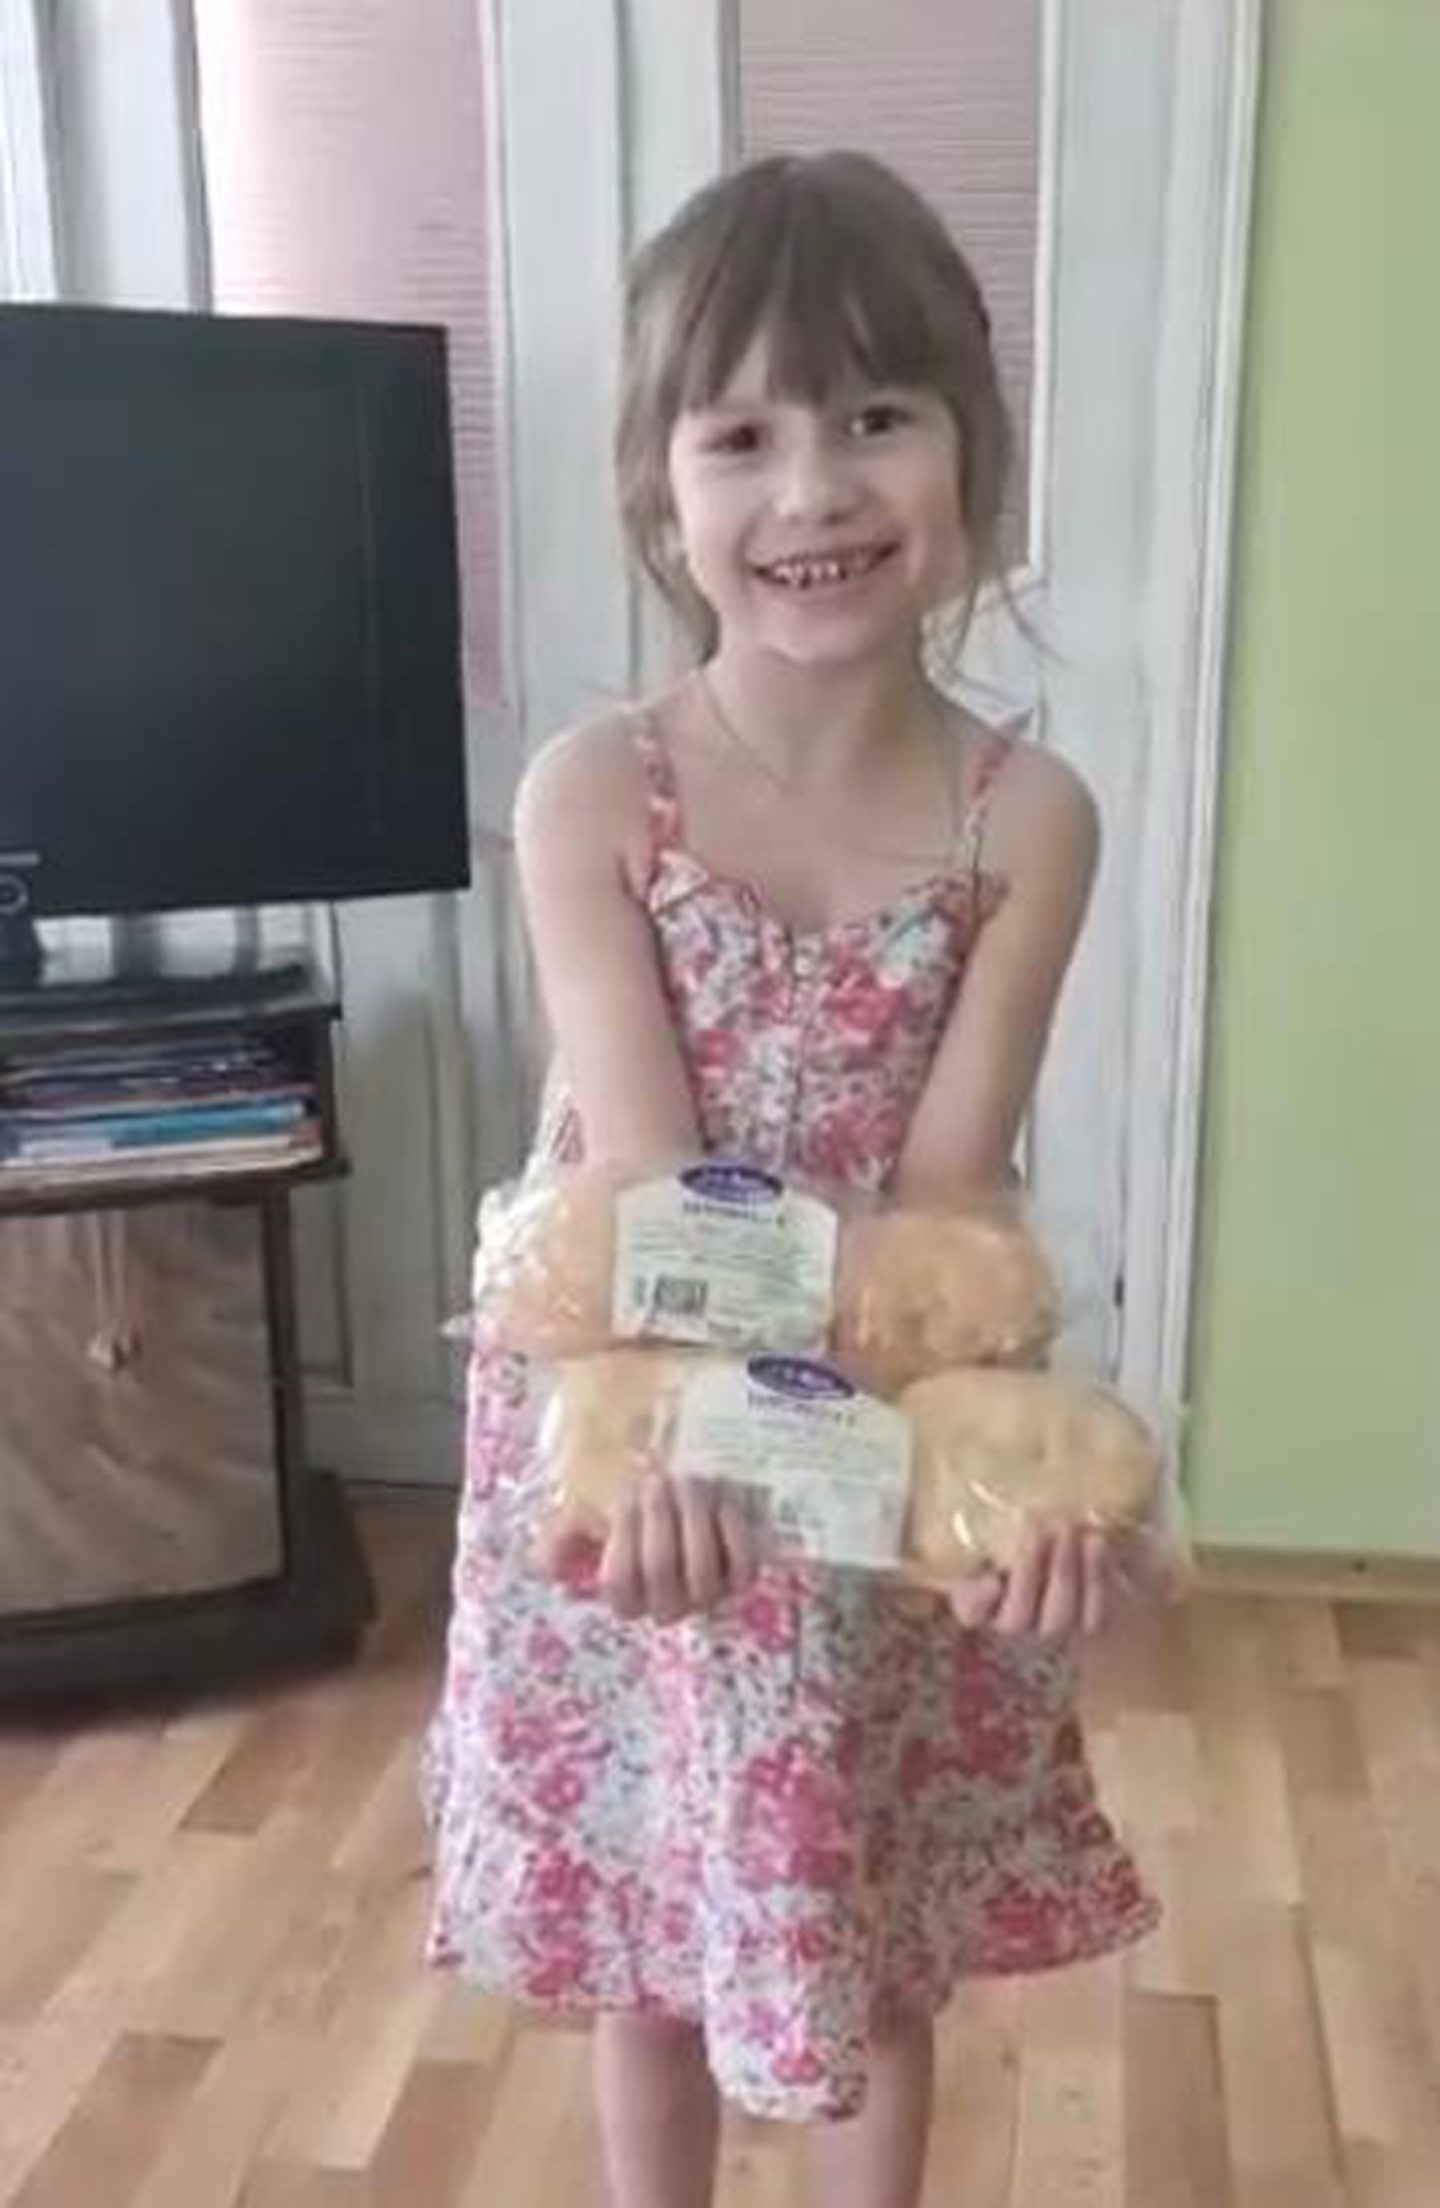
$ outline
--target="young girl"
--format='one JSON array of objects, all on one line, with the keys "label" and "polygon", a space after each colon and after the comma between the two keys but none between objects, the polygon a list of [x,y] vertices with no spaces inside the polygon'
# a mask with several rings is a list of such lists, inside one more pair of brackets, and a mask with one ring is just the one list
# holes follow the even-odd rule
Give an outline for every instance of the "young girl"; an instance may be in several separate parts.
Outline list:
[{"label": "young girl", "polygon": [[[1090,889],[1098,835],[1087,792],[1054,756],[980,726],[928,683],[921,660],[924,617],[995,577],[1009,438],[980,291],[936,217],[895,176],[864,157],[757,162],[700,192],[640,257],[631,277],[618,458],[623,511],[637,552],[695,636],[698,670],[651,703],[607,714],[550,744],[527,775],[517,811],[517,848],[529,926],[558,1050],[536,1158],[653,1160],[709,1149],[938,1207],[1005,1179]],[[543,1494],[524,1366],[484,1349],[475,1354],[447,1679],[426,1762],[438,1871],[431,1957],[521,2001],[596,2013],[597,2099],[615,2208],[701,2208],[712,2199],[720,2094],[756,2113],[808,2123],[822,2208],[913,2208],[921,2184],[932,2079],[932,2018],[964,1975],[1036,1970],[1116,1948],[1149,1930],[1155,1910],[1096,1803],[1072,1706],[1073,1640],[1103,1616],[1104,1543],[1063,1526],[1037,1527],[1009,1580],[969,1584],[947,1604],[870,1576],[756,1563],[737,1517],[663,1481],[615,1529],[588,1597],[539,1579],[529,1553]]]}]

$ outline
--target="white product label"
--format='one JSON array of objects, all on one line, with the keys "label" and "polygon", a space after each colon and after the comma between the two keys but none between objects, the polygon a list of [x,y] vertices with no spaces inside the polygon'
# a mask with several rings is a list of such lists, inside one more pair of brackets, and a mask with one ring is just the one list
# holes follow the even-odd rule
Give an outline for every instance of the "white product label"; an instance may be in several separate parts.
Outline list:
[{"label": "white product label", "polygon": [[830,1205],[787,1189],[778,1178],[749,1166],[713,1161],[626,1191],[618,1201],[612,1320],[617,1339],[644,1337],[716,1348],[770,1347],[801,1351],[823,1345],[833,1313],[838,1222]]},{"label": "white product label", "polygon": [[765,1493],[770,1524],[785,1552],[834,1566],[886,1569],[899,1564],[910,1480],[911,1438],[908,1423],[898,1410],[859,1393],[829,1366],[805,1358],[766,1355],[704,1371],[684,1390],[672,1460],[678,1476],[757,1487]]}]

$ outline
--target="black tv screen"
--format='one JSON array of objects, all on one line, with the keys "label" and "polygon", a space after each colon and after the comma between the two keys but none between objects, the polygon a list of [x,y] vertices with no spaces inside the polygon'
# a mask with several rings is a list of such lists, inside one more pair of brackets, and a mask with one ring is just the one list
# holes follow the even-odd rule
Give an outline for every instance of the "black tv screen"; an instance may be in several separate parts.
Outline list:
[{"label": "black tv screen", "polygon": [[327,899],[459,886],[469,880],[453,488],[444,335],[430,329],[58,307],[0,307],[0,873],[13,906],[18,882],[36,917]]}]

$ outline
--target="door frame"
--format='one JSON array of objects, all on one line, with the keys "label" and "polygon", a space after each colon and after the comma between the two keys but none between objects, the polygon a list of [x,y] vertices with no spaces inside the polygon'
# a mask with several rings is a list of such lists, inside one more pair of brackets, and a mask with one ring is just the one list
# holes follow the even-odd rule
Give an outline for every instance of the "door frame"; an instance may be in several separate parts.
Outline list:
[{"label": "door frame", "polygon": [[1157,746],[1141,856],[1139,909],[1146,922],[1131,1054],[1131,1112],[1122,1377],[1170,1407],[1187,1404],[1196,1261],[1212,930],[1218,856],[1249,265],[1264,44],[1262,0],[1182,0],[1176,29],[1176,126],[1170,183],[1172,202],[1194,206],[1169,288],[1164,344],[1157,365],[1155,543],[1172,576],[1169,590],[1154,592],[1151,627],[1152,715],[1166,739]]},{"label": "door frame", "polygon": [[51,122],[42,66],[42,30],[36,0],[14,0],[0,12],[0,300],[53,300],[57,287],[57,233],[51,161]]},{"label": "door frame", "polygon": [[[1192,1308],[1210,942],[1224,720],[1233,516],[1264,0],[1162,0],[1142,0],[1148,34],[1167,38],[1172,100],[1162,337],[1152,383],[1154,466],[1149,603],[1143,651],[1152,732],[1142,827],[1121,1165],[1124,1187],[1113,1349],[1120,1383],[1155,1405],[1184,1405]],[[577,12],[564,0],[480,0],[501,115],[496,204],[508,284],[501,385],[511,455],[505,528],[516,613],[507,636],[518,721],[511,772],[547,733],[633,686],[644,662],[645,616],[616,544],[607,456],[620,272],[628,251],[732,152],[739,36],[736,0],[615,0]],[[1037,288],[1037,481],[1045,460],[1052,309],[1067,163],[1051,100],[1043,136]],[[1044,0],[1044,81],[1052,90],[1101,9],[1107,36],[1121,40],[1138,0]],[[1074,79],[1093,106],[1066,119],[1074,134],[1125,128],[1118,83],[1079,66]],[[560,128],[590,187],[557,191],[553,154]],[[1044,525],[1043,498],[1032,502],[1032,558]],[[573,577],[585,575],[585,604],[576,605]]]}]

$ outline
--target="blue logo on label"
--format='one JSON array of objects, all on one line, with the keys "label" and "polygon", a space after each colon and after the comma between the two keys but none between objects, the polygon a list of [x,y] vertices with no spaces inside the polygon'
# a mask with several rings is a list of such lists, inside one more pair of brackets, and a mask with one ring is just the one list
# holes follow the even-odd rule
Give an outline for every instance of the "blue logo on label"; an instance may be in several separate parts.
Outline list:
[{"label": "blue logo on label", "polygon": [[752,1378],[773,1392],[803,1400],[850,1400],[858,1392],[832,1367],[811,1359],[762,1354],[749,1360],[747,1369]]},{"label": "blue logo on label", "polygon": [[679,1177],[682,1185],[689,1191],[709,1201],[737,1206],[771,1202],[783,1193],[783,1185],[780,1180],[760,1169],[741,1164],[713,1162],[683,1170]]}]

